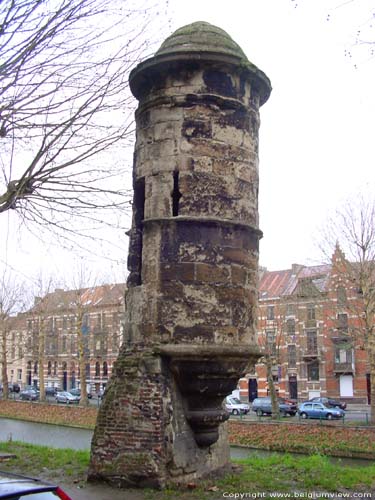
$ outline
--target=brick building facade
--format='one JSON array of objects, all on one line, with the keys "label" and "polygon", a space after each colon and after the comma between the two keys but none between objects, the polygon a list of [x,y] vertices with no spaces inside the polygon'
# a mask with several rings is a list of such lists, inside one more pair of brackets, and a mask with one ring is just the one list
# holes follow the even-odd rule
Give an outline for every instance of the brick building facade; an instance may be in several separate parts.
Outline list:
[{"label": "brick building facade", "polygon": [[[34,307],[13,319],[12,329],[9,335],[7,354],[9,383],[19,383],[22,387],[26,385],[39,385],[40,368],[38,362],[39,336],[43,322],[45,334],[44,379],[46,387],[58,387],[63,389],[80,388],[80,382],[76,328],[77,314],[77,290],[64,291],[60,288],[42,298],[36,298]],[[94,392],[104,389],[111,374],[113,363],[117,357],[122,339],[122,324],[124,312],[124,284],[113,284],[84,289],[78,294],[82,300],[80,302],[84,308],[84,314],[82,330],[85,338],[86,376],[88,390]],[[39,306],[43,300],[43,307]]]},{"label": "brick building facade", "polygon": [[[343,399],[353,403],[368,403],[370,387],[367,358],[358,326],[359,319],[358,306],[361,300],[357,290],[346,279],[340,268],[345,260],[341,250],[337,247],[329,265],[313,266],[292,265],[292,269],[269,272],[264,270],[260,273],[258,323],[258,343],[262,348],[272,352],[275,360],[272,372],[278,394],[282,397],[305,400],[315,396],[326,396]],[[239,382],[240,394],[243,399],[265,396],[269,393],[265,365],[259,363],[254,373]]]}]

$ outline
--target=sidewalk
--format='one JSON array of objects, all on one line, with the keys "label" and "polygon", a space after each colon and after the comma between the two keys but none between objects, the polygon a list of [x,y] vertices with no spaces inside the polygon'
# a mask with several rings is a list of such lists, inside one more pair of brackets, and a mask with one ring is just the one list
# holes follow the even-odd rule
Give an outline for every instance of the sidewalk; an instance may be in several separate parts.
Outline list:
[{"label": "sidewalk", "polygon": [[130,489],[116,489],[104,484],[87,484],[83,487],[78,487],[70,484],[70,485],[61,484],[62,489],[71,496],[72,500],[144,500],[144,495],[142,490]]}]

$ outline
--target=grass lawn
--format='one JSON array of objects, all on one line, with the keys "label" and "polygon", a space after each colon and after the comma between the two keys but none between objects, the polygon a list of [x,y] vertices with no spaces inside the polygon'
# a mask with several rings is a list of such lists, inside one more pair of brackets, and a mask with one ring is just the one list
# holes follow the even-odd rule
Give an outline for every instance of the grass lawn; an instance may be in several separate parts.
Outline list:
[{"label": "grass lawn", "polygon": [[[172,488],[161,491],[142,491],[144,500],[189,499],[203,499],[216,500],[224,498],[236,499],[245,498],[271,498],[271,492],[290,493],[296,492],[295,498],[306,498],[311,491],[372,493],[375,499],[375,462],[369,460],[368,466],[350,467],[331,463],[325,455],[353,456],[370,458],[375,461],[375,429],[370,427],[357,429],[335,425],[276,423],[243,422],[231,420],[228,426],[230,444],[277,451],[302,452],[310,456],[295,456],[285,453],[265,458],[254,456],[250,459],[233,461],[233,472],[223,477],[191,484],[180,489]],[[2,462],[0,468],[43,478],[61,484],[85,485],[90,451],[63,450],[14,442],[0,443],[0,453],[11,453],[17,457]],[[10,418],[17,416],[25,420],[86,427],[93,429],[97,412],[96,408],[59,407],[55,405],[44,405],[32,403],[0,402],[0,415]],[[123,498],[132,498],[128,491]],[[243,493],[248,496],[236,496]]]},{"label": "grass lawn", "polygon": [[15,455],[15,458],[1,460],[0,466],[1,470],[7,470],[49,480],[52,482],[67,482],[72,483],[85,481],[89,459],[89,451],[79,451],[67,449],[57,449],[44,446],[39,446],[16,442],[0,442],[0,453]]},{"label": "grass lawn", "polygon": [[[269,498],[269,493],[276,492],[292,493],[297,492],[346,492],[350,491],[375,493],[375,465],[360,467],[349,467],[331,463],[327,457],[316,455],[306,457],[302,456],[280,455],[275,454],[266,458],[254,457],[244,460],[235,460],[233,472],[223,477],[205,481],[179,488],[168,488],[162,491],[146,490],[142,493],[145,500],[188,499],[212,499],[225,498],[224,493],[231,499],[237,493],[259,494],[258,498]],[[17,457],[1,462],[1,469],[42,477],[51,481],[68,484],[84,485],[89,459],[89,452],[56,449],[11,442],[9,443],[0,443],[0,453],[12,453]]]},{"label": "grass lawn", "polygon": [[284,423],[245,423],[229,421],[229,440],[232,445],[246,446],[256,448],[275,451],[284,451],[305,453],[310,455],[315,454],[352,457],[375,459],[375,428],[352,428],[334,425],[322,425],[309,422],[304,424]]},{"label": "grass lawn", "polygon": [[46,403],[5,400],[0,400],[0,416],[3,417],[43,423],[48,423],[93,429],[96,422],[97,412],[97,408],[93,406],[87,407],[50,404]]}]

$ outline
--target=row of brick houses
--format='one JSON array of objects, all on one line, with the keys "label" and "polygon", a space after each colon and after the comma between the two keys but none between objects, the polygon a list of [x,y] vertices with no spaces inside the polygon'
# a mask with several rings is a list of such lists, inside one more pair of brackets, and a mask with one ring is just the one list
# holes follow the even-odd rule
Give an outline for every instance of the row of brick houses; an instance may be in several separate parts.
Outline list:
[{"label": "row of brick houses", "polygon": [[[275,363],[271,371],[279,396],[302,400],[318,395],[342,398],[352,402],[369,403],[369,371],[366,354],[361,339],[351,335],[358,320],[351,306],[358,298],[354,288],[348,284],[338,270],[345,258],[338,246],[329,265],[311,266],[294,265],[288,270],[270,272],[261,268],[259,286],[258,339],[261,347],[271,349]],[[84,323],[86,366],[88,390],[97,391],[105,388],[122,340],[122,322],[124,311],[124,284],[114,284],[82,290],[83,303],[85,307]],[[66,291],[59,289],[43,298],[45,306],[46,332],[44,373],[46,386],[54,386],[66,389],[80,386],[80,379],[75,329],[75,299],[77,291]],[[36,299],[36,305],[28,311],[15,317],[8,344],[8,378],[10,383],[18,382],[22,386],[30,384],[39,385],[38,348],[38,331],[40,318],[36,313],[41,299]],[[241,398],[251,400],[258,396],[268,395],[268,386],[265,364],[257,364],[255,372],[246,376],[239,384]]]},{"label": "row of brick houses", "polygon": [[[261,271],[259,289],[258,337],[260,346],[273,350],[273,357],[276,361],[272,369],[272,376],[279,396],[293,399],[304,400],[316,396],[326,396],[343,399],[353,403],[370,403],[370,379],[366,353],[361,335],[354,335],[358,330],[359,315],[352,306],[359,301],[357,290],[346,281],[340,269],[345,258],[337,245],[330,264],[317,266],[292,265],[291,269],[280,271]],[[242,379],[239,384],[241,397],[251,401],[256,397],[266,396],[269,392],[265,364],[257,364],[255,372]]]},{"label": "row of brick houses", "polygon": [[58,289],[42,298],[35,298],[35,304],[30,310],[12,319],[12,327],[7,340],[8,383],[17,383],[22,387],[29,385],[39,386],[40,367],[38,365],[39,333],[43,322],[45,334],[44,379],[46,387],[58,387],[62,389],[80,388],[80,373],[78,359],[77,332],[76,323],[78,314],[77,305],[77,296],[81,308],[83,308],[83,318],[82,331],[84,338],[87,389],[93,393],[104,389],[111,374],[114,361],[117,357],[122,339],[122,328],[124,309],[125,284],[112,284],[83,289],[79,291]]}]

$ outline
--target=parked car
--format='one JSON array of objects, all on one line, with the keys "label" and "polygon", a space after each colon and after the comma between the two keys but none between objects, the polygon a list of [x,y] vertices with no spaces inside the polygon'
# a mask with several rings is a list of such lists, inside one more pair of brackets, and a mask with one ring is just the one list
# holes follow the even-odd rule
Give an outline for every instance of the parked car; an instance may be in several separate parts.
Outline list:
[{"label": "parked car", "polygon": [[7,472],[0,471],[0,499],[17,500],[27,500],[31,498],[41,500],[72,500],[59,486],[52,484],[33,478]]},{"label": "parked car", "polygon": [[317,402],[322,403],[327,406],[336,407],[340,408],[344,410],[346,409],[347,405],[345,402],[341,402],[341,401],[330,398],[324,397],[316,397],[309,399],[309,402]]},{"label": "parked car", "polygon": [[232,396],[228,396],[225,401],[225,406],[228,411],[233,415],[247,414],[250,410],[250,408],[249,404],[241,402],[238,398]]},{"label": "parked car", "polygon": [[301,417],[305,419],[310,418],[326,419],[331,420],[335,418],[343,418],[345,415],[345,411],[339,408],[336,408],[331,406],[327,406],[322,403],[318,402],[314,402],[309,401],[301,404],[299,406],[298,412]]},{"label": "parked car", "polygon": [[65,391],[60,391],[62,392],[57,392],[55,396],[55,399],[57,403],[64,403],[69,404],[74,403],[78,404],[80,401],[80,397],[74,395],[69,392]]},{"label": "parked car", "polygon": [[[18,393],[20,392],[20,388],[19,384],[15,383],[9,383],[8,385],[8,389],[9,393]],[[3,384],[0,384],[0,392],[4,391],[3,390]]]},{"label": "parked car", "polygon": [[[267,415],[272,415],[272,410],[271,397],[260,397],[254,399],[252,405],[252,410],[255,411],[258,416]],[[280,415],[283,416],[289,415],[293,416],[296,415],[298,409],[295,403],[278,397]]]},{"label": "parked car", "polygon": [[20,392],[20,385],[16,383],[10,383],[8,387],[9,388],[9,392],[18,393]]},{"label": "parked car", "polygon": [[57,387],[53,387],[49,386],[45,388],[45,392],[46,396],[55,396],[58,390],[58,388]]},{"label": "parked car", "polygon": [[38,387],[34,385],[26,385],[23,390],[33,390],[33,391],[38,393],[39,394],[40,392],[39,387]]},{"label": "parked car", "polygon": [[36,391],[32,389],[23,389],[19,394],[19,399],[22,400],[34,401],[38,399],[39,399],[39,393]]},{"label": "parked car", "polygon": [[[76,388],[73,388],[69,390],[69,391],[72,395],[81,397],[81,390]],[[92,395],[89,391],[87,394],[88,399],[91,399],[92,397]]]}]

